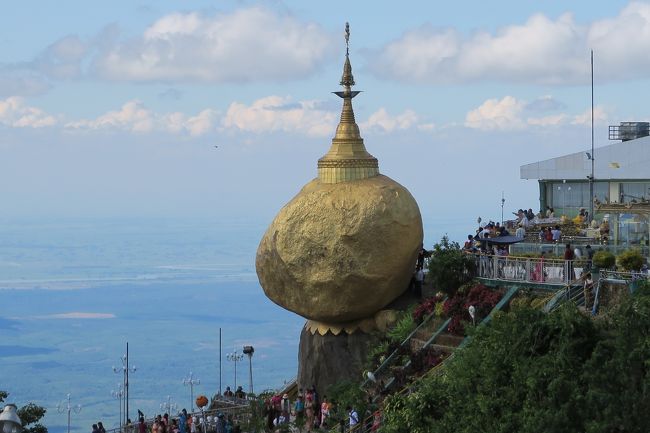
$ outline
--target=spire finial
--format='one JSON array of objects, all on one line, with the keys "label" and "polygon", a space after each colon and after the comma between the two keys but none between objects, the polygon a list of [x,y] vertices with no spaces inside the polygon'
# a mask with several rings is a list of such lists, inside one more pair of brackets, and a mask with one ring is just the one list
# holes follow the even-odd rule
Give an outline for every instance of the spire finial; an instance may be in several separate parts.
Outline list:
[{"label": "spire finial", "polygon": [[359,91],[351,91],[351,87],[355,85],[351,64],[349,58],[349,40],[350,34],[349,23],[346,22],[344,35],[346,44],[346,52],[343,73],[340,84],[345,90],[332,93],[343,99],[343,103],[339,125],[337,127],[335,136],[332,140],[332,145],[328,153],[318,160],[319,179],[324,183],[337,183],[363,179],[379,175],[378,160],[368,153],[365,147],[356,122],[352,105],[352,99],[360,93]]},{"label": "spire finial", "polygon": [[349,22],[346,22],[345,28],[345,32],[346,50],[346,56],[349,55],[349,41],[350,35]]}]

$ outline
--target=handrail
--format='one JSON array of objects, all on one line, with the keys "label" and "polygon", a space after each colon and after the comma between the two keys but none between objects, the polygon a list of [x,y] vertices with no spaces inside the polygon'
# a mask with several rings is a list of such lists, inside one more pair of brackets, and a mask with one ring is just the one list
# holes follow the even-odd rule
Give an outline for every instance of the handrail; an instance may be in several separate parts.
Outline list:
[{"label": "handrail", "polygon": [[[435,311],[433,311],[423,319],[423,320],[399,345],[372,373],[375,378],[394,360],[401,349],[410,342],[411,338],[426,324],[435,316]],[[370,381],[370,380],[367,376],[361,385],[361,389],[362,388],[366,387]]]},{"label": "handrail", "polygon": [[474,258],[477,277],[494,280],[549,285],[563,285],[569,283],[575,271],[584,269],[583,264],[587,264],[587,260],[571,260],[544,258],[535,258],[512,256],[498,256],[479,254],[474,254]]}]

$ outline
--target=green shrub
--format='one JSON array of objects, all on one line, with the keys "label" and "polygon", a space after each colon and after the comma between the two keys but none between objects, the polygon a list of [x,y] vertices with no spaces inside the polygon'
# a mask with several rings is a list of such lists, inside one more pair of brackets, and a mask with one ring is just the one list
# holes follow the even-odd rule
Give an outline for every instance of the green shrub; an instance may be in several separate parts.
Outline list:
[{"label": "green shrub", "polygon": [[404,311],[393,327],[388,331],[387,335],[390,340],[397,343],[400,343],[405,340],[412,331],[416,329],[416,324],[411,311]]},{"label": "green shrub", "polygon": [[624,251],[618,255],[617,260],[618,265],[624,270],[629,271],[639,271],[645,262],[645,259],[639,250],[635,249],[630,249],[625,251]]},{"label": "green shrub", "polygon": [[455,293],[458,288],[472,278],[473,263],[471,255],[466,254],[461,250],[460,245],[456,242],[450,242],[447,236],[443,236],[440,242],[435,245],[430,257],[428,277],[436,289],[451,294]]},{"label": "green shrub", "polygon": [[616,264],[616,259],[614,255],[608,251],[600,250],[595,253],[593,257],[593,265],[599,268],[611,268]]}]

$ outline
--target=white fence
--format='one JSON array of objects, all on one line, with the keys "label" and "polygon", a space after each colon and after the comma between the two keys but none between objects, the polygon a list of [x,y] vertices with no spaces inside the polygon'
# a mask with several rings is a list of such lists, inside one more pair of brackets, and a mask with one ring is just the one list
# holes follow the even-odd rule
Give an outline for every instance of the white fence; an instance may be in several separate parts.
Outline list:
[{"label": "white fence", "polygon": [[480,278],[486,278],[506,281],[536,283],[552,285],[564,285],[574,280],[580,276],[584,268],[584,262],[567,261],[560,259],[528,258],[481,255],[475,255],[476,267],[476,276]]}]

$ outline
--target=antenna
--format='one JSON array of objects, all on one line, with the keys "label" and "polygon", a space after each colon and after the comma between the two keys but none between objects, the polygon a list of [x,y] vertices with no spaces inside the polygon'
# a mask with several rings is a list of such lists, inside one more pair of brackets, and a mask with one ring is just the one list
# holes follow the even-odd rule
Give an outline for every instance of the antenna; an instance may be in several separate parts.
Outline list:
[{"label": "antenna", "polygon": [[591,164],[591,175],[589,180],[590,186],[590,211],[589,216],[593,221],[594,217],[594,151],[594,77],[593,48],[591,51],[591,152],[590,156]]}]

